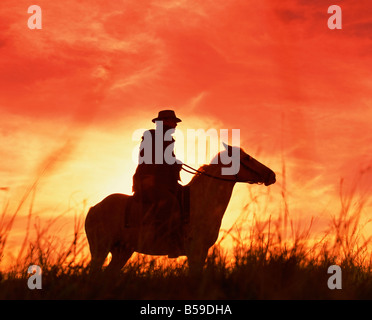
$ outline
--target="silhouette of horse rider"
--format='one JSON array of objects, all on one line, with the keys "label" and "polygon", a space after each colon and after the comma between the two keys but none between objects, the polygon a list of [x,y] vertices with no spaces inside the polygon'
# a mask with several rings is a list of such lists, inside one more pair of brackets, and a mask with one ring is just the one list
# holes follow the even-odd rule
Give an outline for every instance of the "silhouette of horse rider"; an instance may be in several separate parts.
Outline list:
[{"label": "silhouette of horse rider", "polygon": [[[139,154],[139,163],[133,178],[133,188],[134,196],[140,198],[145,207],[152,205],[156,207],[151,210],[152,219],[159,228],[158,231],[159,236],[163,236],[175,243],[175,251],[182,247],[181,240],[181,224],[180,207],[177,195],[180,191],[182,186],[177,183],[180,181],[180,172],[182,164],[177,161],[174,152],[174,145],[175,141],[172,135],[175,131],[177,124],[183,120],[177,118],[173,110],[163,110],[158,113],[158,118],[151,119],[156,125],[156,129],[147,130],[143,134]],[[176,257],[178,252],[173,252]]]}]

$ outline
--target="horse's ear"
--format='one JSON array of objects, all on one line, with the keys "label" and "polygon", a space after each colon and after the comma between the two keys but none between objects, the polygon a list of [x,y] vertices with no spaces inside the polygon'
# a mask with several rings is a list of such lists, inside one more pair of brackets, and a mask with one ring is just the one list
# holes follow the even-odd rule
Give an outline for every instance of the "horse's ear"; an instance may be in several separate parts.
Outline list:
[{"label": "horse's ear", "polygon": [[225,144],[227,143],[222,142],[224,147],[228,152],[229,155],[232,155],[233,149],[233,147],[229,145]]},{"label": "horse's ear", "polygon": [[226,150],[230,150],[228,149],[232,147],[228,145],[224,142],[222,142],[223,145]]}]

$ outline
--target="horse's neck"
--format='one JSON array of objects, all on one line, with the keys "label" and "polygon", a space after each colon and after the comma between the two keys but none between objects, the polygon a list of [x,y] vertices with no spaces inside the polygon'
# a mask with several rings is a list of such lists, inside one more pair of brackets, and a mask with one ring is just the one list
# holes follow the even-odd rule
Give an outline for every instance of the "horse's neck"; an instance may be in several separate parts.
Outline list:
[{"label": "horse's neck", "polygon": [[[235,183],[236,182],[232,182],[216,179],[205,175],[201,175],[196,177],[194,182],[190,186],[192,199],[195,204],[194,208],[198,211],[201,211],[201,216],[215,220],[221,220],[230,200]],[[221,167],[217,165],[211,165],[206,168],[206,173],[225,179],[227,177],[221,176]]]}]

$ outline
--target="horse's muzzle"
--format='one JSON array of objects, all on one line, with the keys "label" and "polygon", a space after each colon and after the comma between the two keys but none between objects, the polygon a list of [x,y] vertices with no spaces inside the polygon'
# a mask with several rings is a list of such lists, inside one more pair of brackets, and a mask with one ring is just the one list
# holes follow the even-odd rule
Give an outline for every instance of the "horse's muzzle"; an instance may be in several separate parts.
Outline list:
[{"label": "horse's muzzle", "polygon": [[276,176],[274,172],[272,170],[267,177],[266,181],[264,182],[265,186],[268,186],[275,183],[276,181]]}]

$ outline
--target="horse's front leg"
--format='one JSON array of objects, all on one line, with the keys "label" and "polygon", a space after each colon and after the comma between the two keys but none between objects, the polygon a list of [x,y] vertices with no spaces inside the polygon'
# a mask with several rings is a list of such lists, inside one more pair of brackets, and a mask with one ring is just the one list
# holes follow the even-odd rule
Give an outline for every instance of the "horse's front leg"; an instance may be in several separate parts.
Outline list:
[{"label": "horse's front leg", "polygon": [[189,267],[190,274],[195,275],[201,275],[205,262],[208,252],[208,248],[205,248],[201,246],[199,247],[195,246],[188,254],[187,252],[187,259]]}]

